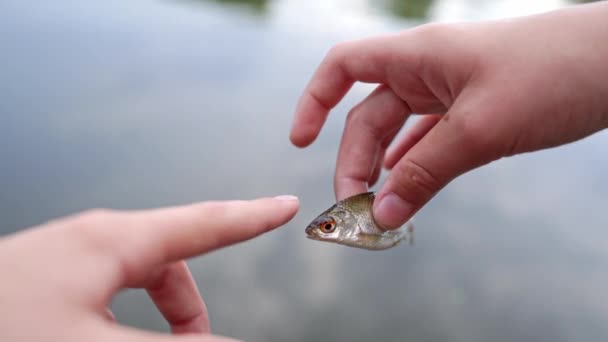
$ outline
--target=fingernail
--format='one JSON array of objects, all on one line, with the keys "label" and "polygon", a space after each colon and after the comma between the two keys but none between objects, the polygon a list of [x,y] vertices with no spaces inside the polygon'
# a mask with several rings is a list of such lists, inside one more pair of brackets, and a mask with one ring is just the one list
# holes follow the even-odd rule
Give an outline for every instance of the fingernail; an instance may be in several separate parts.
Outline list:
[{"label": "fingernail", "polygon": [[374,217],[378,224],[387,228],[396,228],[400,226],[413,214],[414,206],[402,199],[394,193],[389,193],[381,198],[380,201],[376,207],[374,213]]},{"label": "fingernail", "polygon": [[297,201],[299,200],[297,196],[291,195],[280,195],[273,198],[275,199],[283,201]]}]

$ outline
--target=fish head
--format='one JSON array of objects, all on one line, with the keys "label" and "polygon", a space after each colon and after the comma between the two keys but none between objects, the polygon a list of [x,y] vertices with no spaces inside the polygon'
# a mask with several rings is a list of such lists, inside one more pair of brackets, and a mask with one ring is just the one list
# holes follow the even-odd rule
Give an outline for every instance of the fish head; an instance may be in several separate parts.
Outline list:
[{"label": "fish head", "polygon": [[358,227],[355,216],[348,210],[335,205],[317,217],[306,227],[305,231],[308,238],[315,240],[333,242],[339,243],[353,238],[353,236],[357,234]]}]

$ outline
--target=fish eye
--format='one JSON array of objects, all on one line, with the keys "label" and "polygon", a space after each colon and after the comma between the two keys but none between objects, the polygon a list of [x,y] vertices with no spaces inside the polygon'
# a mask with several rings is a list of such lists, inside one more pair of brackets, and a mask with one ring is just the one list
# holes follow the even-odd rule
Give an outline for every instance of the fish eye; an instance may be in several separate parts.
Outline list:
[{"label": "fish eye", "polygon": [[321,231],[325,233],[330,233],[334,231],[336,226],[335,227],[335,222],[331,221],[323,223],[322,223],[320,227]]}]

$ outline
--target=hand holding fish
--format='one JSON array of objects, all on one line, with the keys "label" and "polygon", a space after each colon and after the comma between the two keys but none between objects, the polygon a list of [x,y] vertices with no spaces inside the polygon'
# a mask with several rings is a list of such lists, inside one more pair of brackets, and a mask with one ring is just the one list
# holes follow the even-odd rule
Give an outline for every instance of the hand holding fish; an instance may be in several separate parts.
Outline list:
[{"label": "hand holding fish", "polygon": [[[285,223],[295,215],[298,207],[298,200],[290,196],[246,201],[209,202],[187,206],[134,212],[93,211],[58,220],[0,239],[0,267],[6,271],[0,283],[0,341],[64,341],[184,342],[227,341],[233,340],[211,335],[206,308],[195,283],[183,259],[201,254],[252,238]],[[168,322],[175,337],[125,327],[117,324],[107,306],[117,292],[126,287],[144,288]]]},{"label": "hand holding fish", "polygon": [[[367,191],[378,179],[382,166],[392,170],[378,192],[373,207],[373,218],[383,229],[399,227],[454,178],[470,170],[506,156],[552,147],[580,139],[608,127],[608,9],[608,1],[576,6],[544,14],[508,20],[460,24],[431,24],[396,34],[338,44],[328,53],[305,90],[298,104],[290,138],[295,145],[303,147],[312,143],[319,133],[329,112],[343,97],[356,81],[381,84],[348,114],[339,152],[334,182],[337,200]],[[411,113],[425,114],[400,140],[391,143]]]}]

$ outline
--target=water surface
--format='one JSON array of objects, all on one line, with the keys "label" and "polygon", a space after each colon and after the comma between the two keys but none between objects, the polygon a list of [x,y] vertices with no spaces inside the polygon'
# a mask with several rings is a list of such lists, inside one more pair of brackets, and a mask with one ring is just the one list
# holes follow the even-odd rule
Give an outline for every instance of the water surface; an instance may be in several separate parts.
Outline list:
[{"label": "water surface", "polygon": [[[398,248],[378,253],[305,240],[304,226],[333,201],[332,180],[336,153],[346,112],[372,88],[360,84],[332,114],[318,141],[307,150],[292,148],[287,139],[293,109],[302,88],[327,50],[336,42],[408,28],[429,21],[477,20],[527,14],[565,6],[565,1],[505,1],[453,0],[412,2],[412,8],[400,9],[398,1],[373,2],[360,0],[308,1],[169,1],[33,2],[10,0],[0,3],[0,162],[0,232],[7,233],[89,207],[146,208],[212,199],[249,198],[287,193],[300,195],[302,210],[290,224],[261,238],[189,261],[209,307],[214,332],[252,341],[599,341],[608,334],[608,272],[608,235],[604,213],[608,197],[607,134],[602,133],[569,146],[503,160],[457,179],[418,214],[415,248]],[[166,325],[142,292],[130,291],[120,295],[112,306],[120,322],[166,332]]]}]

